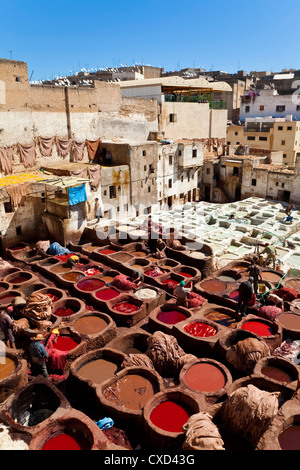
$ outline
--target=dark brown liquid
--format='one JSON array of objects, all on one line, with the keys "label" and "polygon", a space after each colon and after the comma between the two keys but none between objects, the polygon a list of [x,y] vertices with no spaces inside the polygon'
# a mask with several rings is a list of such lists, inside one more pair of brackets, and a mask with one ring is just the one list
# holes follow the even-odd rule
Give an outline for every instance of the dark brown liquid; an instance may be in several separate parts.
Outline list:
[{"label": "dark brown liquid", "polygon": [[101,383],[113,376],[118,369],[118,367],[116,363],[101,358],[96,360],[89,362],[81,367],[78,371],[78,375],[86,379],[90,380],[94,383],[100,384]]}]

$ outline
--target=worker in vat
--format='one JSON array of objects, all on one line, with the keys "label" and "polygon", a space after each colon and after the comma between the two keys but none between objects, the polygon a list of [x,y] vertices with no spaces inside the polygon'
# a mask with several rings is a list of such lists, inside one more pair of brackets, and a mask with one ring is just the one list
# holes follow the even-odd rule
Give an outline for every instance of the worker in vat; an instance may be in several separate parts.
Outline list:
[{"label": "worker in vat", "polygon": [[266,305],[274,305],[282,310],[284,310],[284,300],[277,295],[272,293],[267,293],[265,297]]},{"label": "worker in vat", "polygon": [[267,256],[264,262],[264,266],[268,266],[270,263],[271,261],[273,264],[273,268],[275,271],[276,267],[276,248],[268,243],[265,243],[265,247],[261,254],[262,255],[266,254]]},{"label": "worker in vat", "polygon": [[290,204],[287,208],[285,212],[287,216],[286,218],[286,222],[291,222],[293,219],[292,214],[291,216],[292,212],[293,208],[294,210],[295,204]]},{"label": "worker in vat", "polygon": [[142,272],[140,271],[134,271],[134,272],[131,276],[131,281],[136,284],[136,287],[139,287],[144,281],[144,276]]},{"label": "worker in vat", "polygon": [[42,334],[38,334],[34,337],[33,337],[29,347],[29,351],[31,359],[32,371],[33,375],[41,375],[46,378],[49,379],[47,368],[46,361],[49,356],[48,352],[43,343],[44,337]]},{"label": "worker in vat", "polygon": [[4,308],[3,310],[3,307],[0,312],[0,327],[2,332],[4,336],[4,339],[6,346],[11,348],[16,349],[15,343],[15,339],[13,333],[13,327],[14,321]]},{"label": "worker in vat", "polygon": [[24,317],[24,311],[26,304],[26,300],[21,297],[22,296],[18,296],[13,299],[11,304],[6,310],[9,315],[14,319],[16,320]]},{"label": "worker in vat", "polygon": [[260,267],[256,264],[257,262],[257,258],[255,258],[251,260],[251,264],[247,269],[246,271],[249,273],[249,277],[252,277],[253,279],[253,286],[254,292],[257,296],[258,290],[258,283],[260,278],[260,280],[262,279],[260,271]]},{"label": "worker in vat", "polygon": [[175,291],[177,295],[177,305],[179,306],[188,307],[188,296],[190,292],[191,292],[193,288],[193,284],[191,281],[190,286],[191,287],[186,287],[185,281],[181,281],[177,287],[176,287]]},{"label": "worker in vat", "polygon": [[78,256],[74,254],[69,257],[67,261],[67,265],[71,267],[76,267],[79,262],[79,256]]},{"label": "worker in vat", "polygon": [[253,277],[248,277],[250,278],[246,281],[241,282],[241,283],[239,287],[239,297],[237,309],[237,313],[241,315],[242,316],[247,316],[246,312],[250,302],[253,300],[254,291],[253,284],[254,280]]}]

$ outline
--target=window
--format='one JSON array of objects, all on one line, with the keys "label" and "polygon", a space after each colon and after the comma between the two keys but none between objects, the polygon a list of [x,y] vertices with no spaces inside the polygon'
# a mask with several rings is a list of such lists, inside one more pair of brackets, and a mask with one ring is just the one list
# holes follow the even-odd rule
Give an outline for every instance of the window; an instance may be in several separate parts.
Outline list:
[{"label": "window", "polygon": [[238,135],[238,132],[235,132],[235,135]]},{"label": "window", "polygon": [[249,136],[248,135],[247,140],[252,141],[256,140],[255,139],[255,136]]},{"label": "window", "polygon": [[262,141],[266,141],[269,139],[266,137],[259,137],[259,140]]},{"label": "window", "polygon": [[282,131],[283,130],[283,126],[278,126],[278,130]]},{"label": "window", "polygon": [[237,167],[233,167],[233,175],[237,175],[238,177],[239,173],[239,168]]},{"label": "window", "polygon": [[287,154],[283,154],[283,158],[287,158]]},{"label": "window", "polygon": [[252,179],[252,186],[256,186],[256,179]]},{"label": "window", "polygon": [[263,111],[264,109],[264,105],[261,105],[260,107],[260,111]]},{"label": "window", "polygon": [[22,78],[20,77],[16,77],[15,80],[17,82],[22,82]]},{"label": "window", "polygon": [[250,112],[250,106],[247,105],[245,108],[245,112],[247,113]]},{"label": "window", "polygon": [[169,117],[169,122],[175,123],[176,121],[177,123],[177,114],[170,114]]},{"label": "window", "polygon": [[181,182],[185,181],[184,180],[184,177],[182,175],[181,177]]},{"label": "window", "polygon": [[114,185],[115,186],[110,186],[109,189],[110,199],[112,199],[116,198],[116,186]]},{"label": "window", "polygon": [[151,191],[151,186],[149,186],[148,189],[148,193],[152,192]]},{"label": "window", "polygon": [[169,155],[169,165],[172,165],[173,162],[172,155]]},{"label": "window", "polygon": [[169,179],[168,184],[169,188],[172,188],[172,179]]},{"label": "window", "polygon": [[178,156],[181,156],[182,155],[182,151],[180,149],[178,152]]},{"label": "window", "polygon": [[283,189],[284,187],[284,183],[283,182],[281,186],[282,186]]},{"label": "window", "polygon": [[184,197],[184,193],[181,193],[179,197],[181,198],[179,199],[183,199]]},{"label": "window", "polygon": [[16,229],[16,233],[18,236],[22,234],[22,230],[21,226],[17,226]]},{"label": "window", "polygon": [[300,105],[297,105],[296,108],[297,111],[300,111]]},{"label": "window", "polygon": [[278,186],[278,184],[280,183],[276,182],[276,186]]},{"label": "window", "polygon": [[13,209],[12,205],[10,201],[4,203],[4,207],[5,213],[9,213],[14,212]]},{"label": "window", "polygon": [[197,149],[193,149],[192,156],[194,158],[198,157],[197,156]]},{"label": "window", "polygon": [[286,141],[284,140],[282,140],[281,143],[281,145],[285,145]]},{"label": "window", "polygon": [[147,151],[143,150],[142,155],[145,156],[146,156],[146,152]]},{"label": "window", "polygon": [[287,129],[288,130],[292,130],[292,126],[288,126]]},{"label": "window", "polygon": [[228,140],[227,145],[230,145],[232,143],[229,141]]},{"label": "window", "polygon": [[207,168],[206,170],[206,174],[209,175],[210,173],[210,168]]},{"label": "window", "polygon": [[284,112],[286,108],[284,105],[277,105],[276,108],[276,112]]},{"label": "window", "polygon": [[147,169],[147,166],[145,164],[144,166],[144,171],[148,170]]}]

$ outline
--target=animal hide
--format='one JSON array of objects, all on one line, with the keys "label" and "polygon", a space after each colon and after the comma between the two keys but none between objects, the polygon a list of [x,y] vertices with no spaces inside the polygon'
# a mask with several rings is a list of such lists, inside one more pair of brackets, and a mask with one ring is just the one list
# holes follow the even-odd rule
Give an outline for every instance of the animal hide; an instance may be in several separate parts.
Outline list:
[{"label": "animal hide", "polygon": [[73,161],[76,162],[82,161],[84,156],[84,152],[85,142],[80,143],[74,141],[73,144],[72,153]]},{"label": "animal hide", "polygon": [[24,311],[24,316],[28,319],[30,323],[41,326],[40,322],[45,320],[49,321],[52,313],[52,302],[49,296],[38,292],[34,292],[28,299]]},{"label": "animal hide", "polygon": [[232,393],[224,403],[220,411],[222,422],[231,432],[244,438],[254,446],[256,445],[259,439],[274,418],[278,411],[279,407],[278,398],[281,392],[274,392],[272,393],[259,389],[251,384],[245,387],[242,387]]},{"label": "animal hide", "polygon": [[97,141],[92,141],[86,140],[86,144],[89,158],[90,161],[96,161],[98,156],[99,156],[99,152],[101,140],[99,139],[95,140]]},{"label": "animal hide", "polygon": [[42,156],[51,156],[52,154],[53,147],[54,141],[54,137],[48,138],[39,137],[38,140],[40,152]]},{"label": "animal hide", "polygon": [[10,197],[11,203],[13,207],[14,208],[15,208],[20,205],[24,205],[24,201],[27,193],[28,192],[29,182],[25,182],[27,183],[16,184],[10,185],[5,187],[6,190]]},{"label": "animal hide", "polygon": [[270,349],[266,343],[255,338],[250,337],[240,341],[229,349],[226,354],[226,360],[236,369],[242,371],[248,372],[252,372],[255,365],[261,358],[270,355]]},{"label": "animal hide", "polygon": [[56,142],[57,154],[60,156],[64,157],[68,155],[71,151],[71,149],[73,141],[72,139],[65,139],[67,140],[56,138]]},{"label": "animal hide", "polygon": [[5,175],[11,174],[12,173],[13,159],[13,148],[12,146],[10,147],[0,147],[0,164],[1,172]]},{"label": "animal hide", "polygon": [[121,365],[121,367],[132,367],[134,366],[139,367],[146,367],[146,368],[154,370],[154,366],[150,358],[145,354],[129,354],[124,360]]},{"label": "animal hide", "polygon": [[26,168],[34,166],[36,161],[36,152],[35,143],[28,145],[23,145],[18,143],[17,145],[18,151],[19,149],[21,164],[22,162],[25,168]]},{"label": "animal hide", "polygon": [[225,450],[223,441],[220,434],[218,429],[212,421],[212,417],[207,413],[201,412],[191,416],[188,420],[183,426],[182,429],[185,435],[185,440],[182,446],[183,450]]}]

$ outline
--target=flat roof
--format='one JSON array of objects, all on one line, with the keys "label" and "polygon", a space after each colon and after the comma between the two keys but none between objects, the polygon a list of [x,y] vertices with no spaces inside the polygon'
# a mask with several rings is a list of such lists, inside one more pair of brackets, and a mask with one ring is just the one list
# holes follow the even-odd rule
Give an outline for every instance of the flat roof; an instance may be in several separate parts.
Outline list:
[{"label": "flat roof", "polygon": [[225,82],[210,82],[205,79],[201,77],[196,79],[185,79],[176,75],[171,77],[160,77],[148,79],[140,80],[132,80],[124,81],[119,83],[121,89],[124,88],[132,88],[152,86],[159,86],[168,88],[189,89],[200,89],[216,91],[232,91],[231,86]]}]

